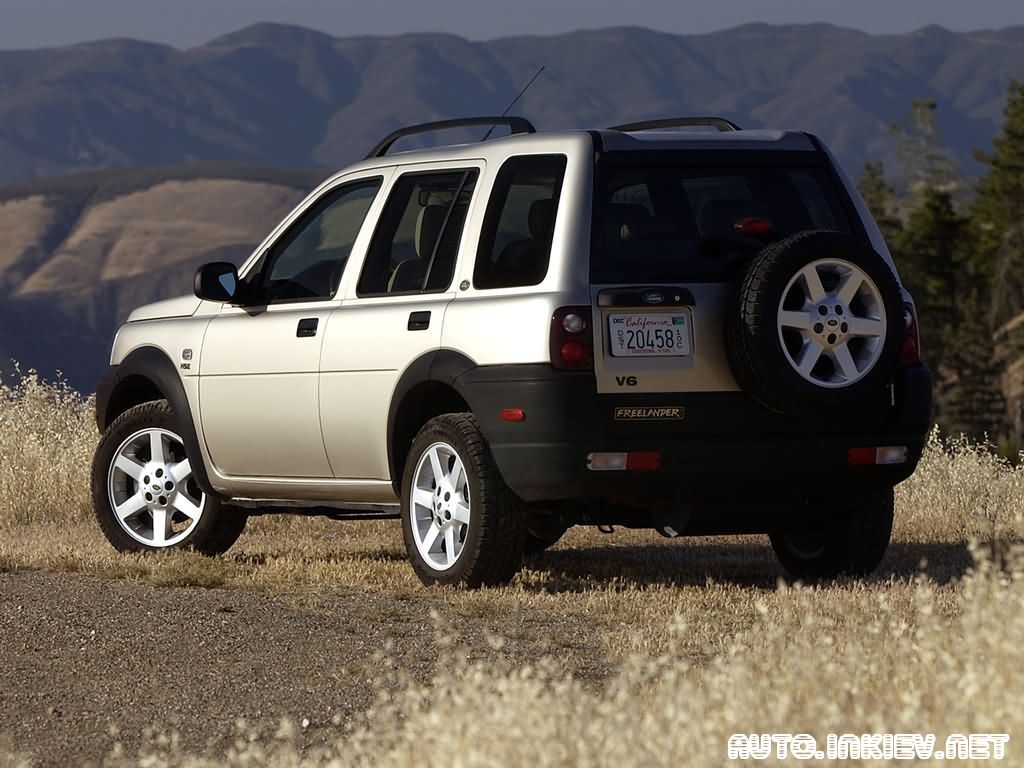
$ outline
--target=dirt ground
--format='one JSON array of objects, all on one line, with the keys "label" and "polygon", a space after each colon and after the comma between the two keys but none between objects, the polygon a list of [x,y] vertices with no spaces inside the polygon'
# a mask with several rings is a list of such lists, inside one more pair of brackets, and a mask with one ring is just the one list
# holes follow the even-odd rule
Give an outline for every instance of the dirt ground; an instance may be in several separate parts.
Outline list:
[{"label": "dirt ground", "polygon": [[[301,746],[334,742],[354,716],[366,710],[382,686],[386,657],[404,674],[424,684],[453,659],[500,657],[514,667],[554,655],[579,679],[600,682],[617,663],[609,637],[630,635],[630,610],[656,614],[666,592],[691,600],[704,628],[720,630],[723,638],[747,624],[750,614],[735,608],[744,601],[723,594],[755,597],[774,591],[781,573],[769,548],[756,540],[707,543],[698,541],[642,544],[628,533],[624,547],[582,530],[562,546],[532,562],[520,589],[479,592],[429,590],[404,584],[388,589],[308,584],[293,588],[232,589],[170,586],[84,574],[18,570],[0,574],[0,733],[14,743],[5,745],[43,765],[96,764],[120,742],[129,755],[152,742],[156,734],[178,733],[184,750],[194,754],[222,755],[243,730],[272,734],[282,719],[309,724],[298,734]],[[895,544],[878,580],[919,572],[921,560],[931,560],[937,582],[959,577],[970,560],[964,548]],[[697,664],[708,654],[706,637],[691,646]],[[397,550],[385,558],[388,568],[408,569]],[[573,607],[594,596],[602,592],[607,603]],[[614,573],[630,578],[628,585],[618,583]],[[461,646],[453,658],[451,636]]]},{"label": "dirt ground", "polygon": [[[351,716],[368,708],[379,687],[383,653],[414,679],[425,682],[434,673],[439,654],[439,624],[449,612],[444,603],[425,594],[413,598],[372,592],[264,594],[224,589],[170,588],[70,574],[22,572],[0,574],[0,732],[43,765],[77,765],[97,761],[119,741],[130,754],[155,734],[177,732],[189,751],[219,755],[237,738],[239,721],[271,731],[283,717],[297,723],[308,722],[301,739],[311,744],[338,737]],[[502,654],[515,664],[551,652],[549,617],[535,611],[496,617],[459,615],[459,635],[469,642],[465,653],[472,658],[489,652],[488,635],[504,637]],[[559,624],[577,638],[577,675],[598,678],[605,672],[598,640],[567,616]]]}]

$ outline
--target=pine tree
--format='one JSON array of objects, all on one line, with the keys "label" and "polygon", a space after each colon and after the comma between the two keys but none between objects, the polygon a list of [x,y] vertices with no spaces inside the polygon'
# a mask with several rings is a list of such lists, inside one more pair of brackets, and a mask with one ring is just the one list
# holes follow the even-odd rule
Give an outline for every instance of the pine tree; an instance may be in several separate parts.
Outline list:
[{"label": "pine tree", "polygon": [[893,125],[891,130],[903,170],[907,188],[914,197],[921,197],[930,189],[937,188],[952,192],[958,187],[958,169],[953,155],[941,140],[936,117],[938,106],[936,101],[928,99],[916,99],[912,103],[910,116],[902,123]]},{"label": "pine tree", "polygon": [[945,432],[995,440],[1004,432],[1005,412],[1000,384],[1001,365],[996,358],[989,310],[992,285],[987,268],[978,260],[972,221],[958,210],[957,196],[961,187],[953,158],[941,142],[936,121],[937,103],[929,100],[916,100],[907,126],[894,129],[910,195],[910,212],[897,240],[896,257],[906,284],[914,296],[919,314],[924,356],[935,376],[935,419]]},{"label": "pine tree", "polygon": [[899,202],[894,189],[888,182],[883,162],[866,162],[863,173],[858,183],[860,193],[876,221],[890,248],[894,246],[903,227],[898,212]]},{"label": "pine tree", "polygon": [[1010,85],[1004,114],[1005,120],[1001,134],[995,139],[992,153],[977,153],[977,159],[989,168],[979,185],[972,211],[972,231],[976,247],[971,260],[974,271],[987,279],[989,328],[996,332],[999,357],[1008,370],[1001,385],[1008,404],[1005,430],[1018,449],[1024,444],[1024,398],[1021,391],[1018,362],[1024,357],[1024,340],[1021,333],[1024,308],[1024,83],[1013,81]]},{"label": "pine tree", "polygon": [[991,319],[995,328],[1003,325],[1024,309],[1024,83],[1013,81],[1010,86],[1002,133],[995,139],[993,153],[977,153],[977,159],[989,167],[988,173],[980,183],[972,213],[977,244],[975,259],[980,269],[991,276],[992,294]]},{"label": "pine tree", "polygon": [[[919,317],[923,351],[927,361],[940,380],[947,371],[945,356],[959,323],[960,305],[957,299],[960,259],[958,248],[965,226],[964,220],[958,215],[948,192],[930,188],[925,191],[921,204],[912,211],[897,243],[899,264],[904,281],[914,297]],[[936,411],[941,424],[942,409],[940,404]]]},{"label": "pine tree", "polygon": [[917,266],[920,284],[912,287],[919,314],[924,355],[935,376],[935,414],[937,423],[948,434],[965,434],[975,439],[996,438],[1002,433],[1004,410],[999,386],[1000,366],[996,360],[987,310],[988,288],[986,276],[978,272],[974,263],[970,221],[958,211],[950,191],[933,187],[922,189],[920,204],[911,213],[898,247],[907,264]]}]

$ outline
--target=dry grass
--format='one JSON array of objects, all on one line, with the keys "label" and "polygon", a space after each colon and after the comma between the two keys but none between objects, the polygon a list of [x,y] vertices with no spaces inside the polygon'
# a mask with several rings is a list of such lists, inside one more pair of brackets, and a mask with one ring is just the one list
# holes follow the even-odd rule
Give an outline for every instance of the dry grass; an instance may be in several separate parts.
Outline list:
[{"label": "dry grass", "polygon": [[[605,537],[582,529],[528,568],[508,587],[483,591],[433,590],[428,596],[444,609],[437,632],[442,650],[436,679],[427,687],[405,680],[399,663],[381,661],[380,701],[345,737],[322,748],[305,747],[301,725],[282,724],[278,733],[242,724],[235,752],[208,759],[188,754],[172,738],[156,739],[146,755],[110,754],[112,764],[145,758],[152,765],[628,765],[723,765],[727,738],[732,732],[935,732],[1009,732],[1009,757],[1022,754],[1014,736],[1024,732],[1024,552],[1018,551],[1024,524],[1024,470],[1012,467],[982,447],[932,438],[918,473],[898,490],[898,520],[893,549],[876,579],[806,588],[786,587],[763,539],[757,538],[668,543],[644,532]],[[312,605],[323,591],[372,590],[400,600],[425,597],[405,561],[397,525],[382,523],[343,524],[293,518],[256,520],[229,556],[214,560],[180,552],[149,558],[114,555],[88,518],[87,471],[96,437],[88,402],[64,388],[44,386],[30,377],[18,389],[0,389],[0,568],[77,571],[175,586],[221,586],[282,591]],[[529,617],[549,627],[549,658],[527,668],[502,662],[500,637],[482,650],[457,631],[460,616],[486,617],[508,637]],[[571,678],[564,669],[580,669],[580,655],[588,655],[594,674],[587,679]]]}]

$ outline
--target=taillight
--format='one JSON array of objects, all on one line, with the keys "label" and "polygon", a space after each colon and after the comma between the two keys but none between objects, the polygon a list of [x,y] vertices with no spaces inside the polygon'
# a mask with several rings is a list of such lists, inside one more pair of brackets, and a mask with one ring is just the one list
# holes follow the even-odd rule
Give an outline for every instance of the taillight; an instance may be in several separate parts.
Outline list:
[{"label": "taillight", "polygon": [[552,365],[557,368],[575,370],[593,368],[593,334],[591,322],[592,312],[589,306],[562,307],[555,311],[552,318],[550,336],[550,352]]},{"label": "taillight", "polygon": [[901,352],[901,361],[904,366],[918,365],[922,359],[919,325],[916,310],[912,303],[904,303],[904,335]]},{"label": "taillight", "polygon": [[768,219],[757,217],[749,217],[738,220],[734,224],[734,230],[740,234],[753,237],[771,235],[774,231],[773,223]]}]

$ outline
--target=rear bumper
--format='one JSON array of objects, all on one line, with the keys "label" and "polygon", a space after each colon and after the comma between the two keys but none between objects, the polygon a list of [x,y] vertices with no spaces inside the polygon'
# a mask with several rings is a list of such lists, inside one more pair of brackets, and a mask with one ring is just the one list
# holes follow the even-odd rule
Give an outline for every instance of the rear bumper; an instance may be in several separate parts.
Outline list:
[{"label": "rear bumper", "polygon": [[[555,371],[546,365],[480,367],[464,375],[459,383],[480,423],[498,468],[508,486],[528,503],[591,499],[632,500],[648,497],[677,498],[682,494],[719,498],[762,500],[774,494],[812,493],[816,487],[830,487],[834,494],[837,480],[851,486],[894,486],[913,473],[923,449],[931,419],[931,375],[923,365],[902,370],[883,401],[855,411],[798,419],[771,413],[741,393],[709,393],[631,396],[597,395],[593,374]],[[656,450],[662,457],[659,471],[593,471],[587,468],[588,453]],[[894,465],[851,466],[847,458],[850,448],[906,446],[907,461]],[[683,417],[672,421],[616,420],[615,409],[624,407],[679,408]],[[503,408],[520,408],[526,413],[523,422],[505,422],[500,415]]]}]

